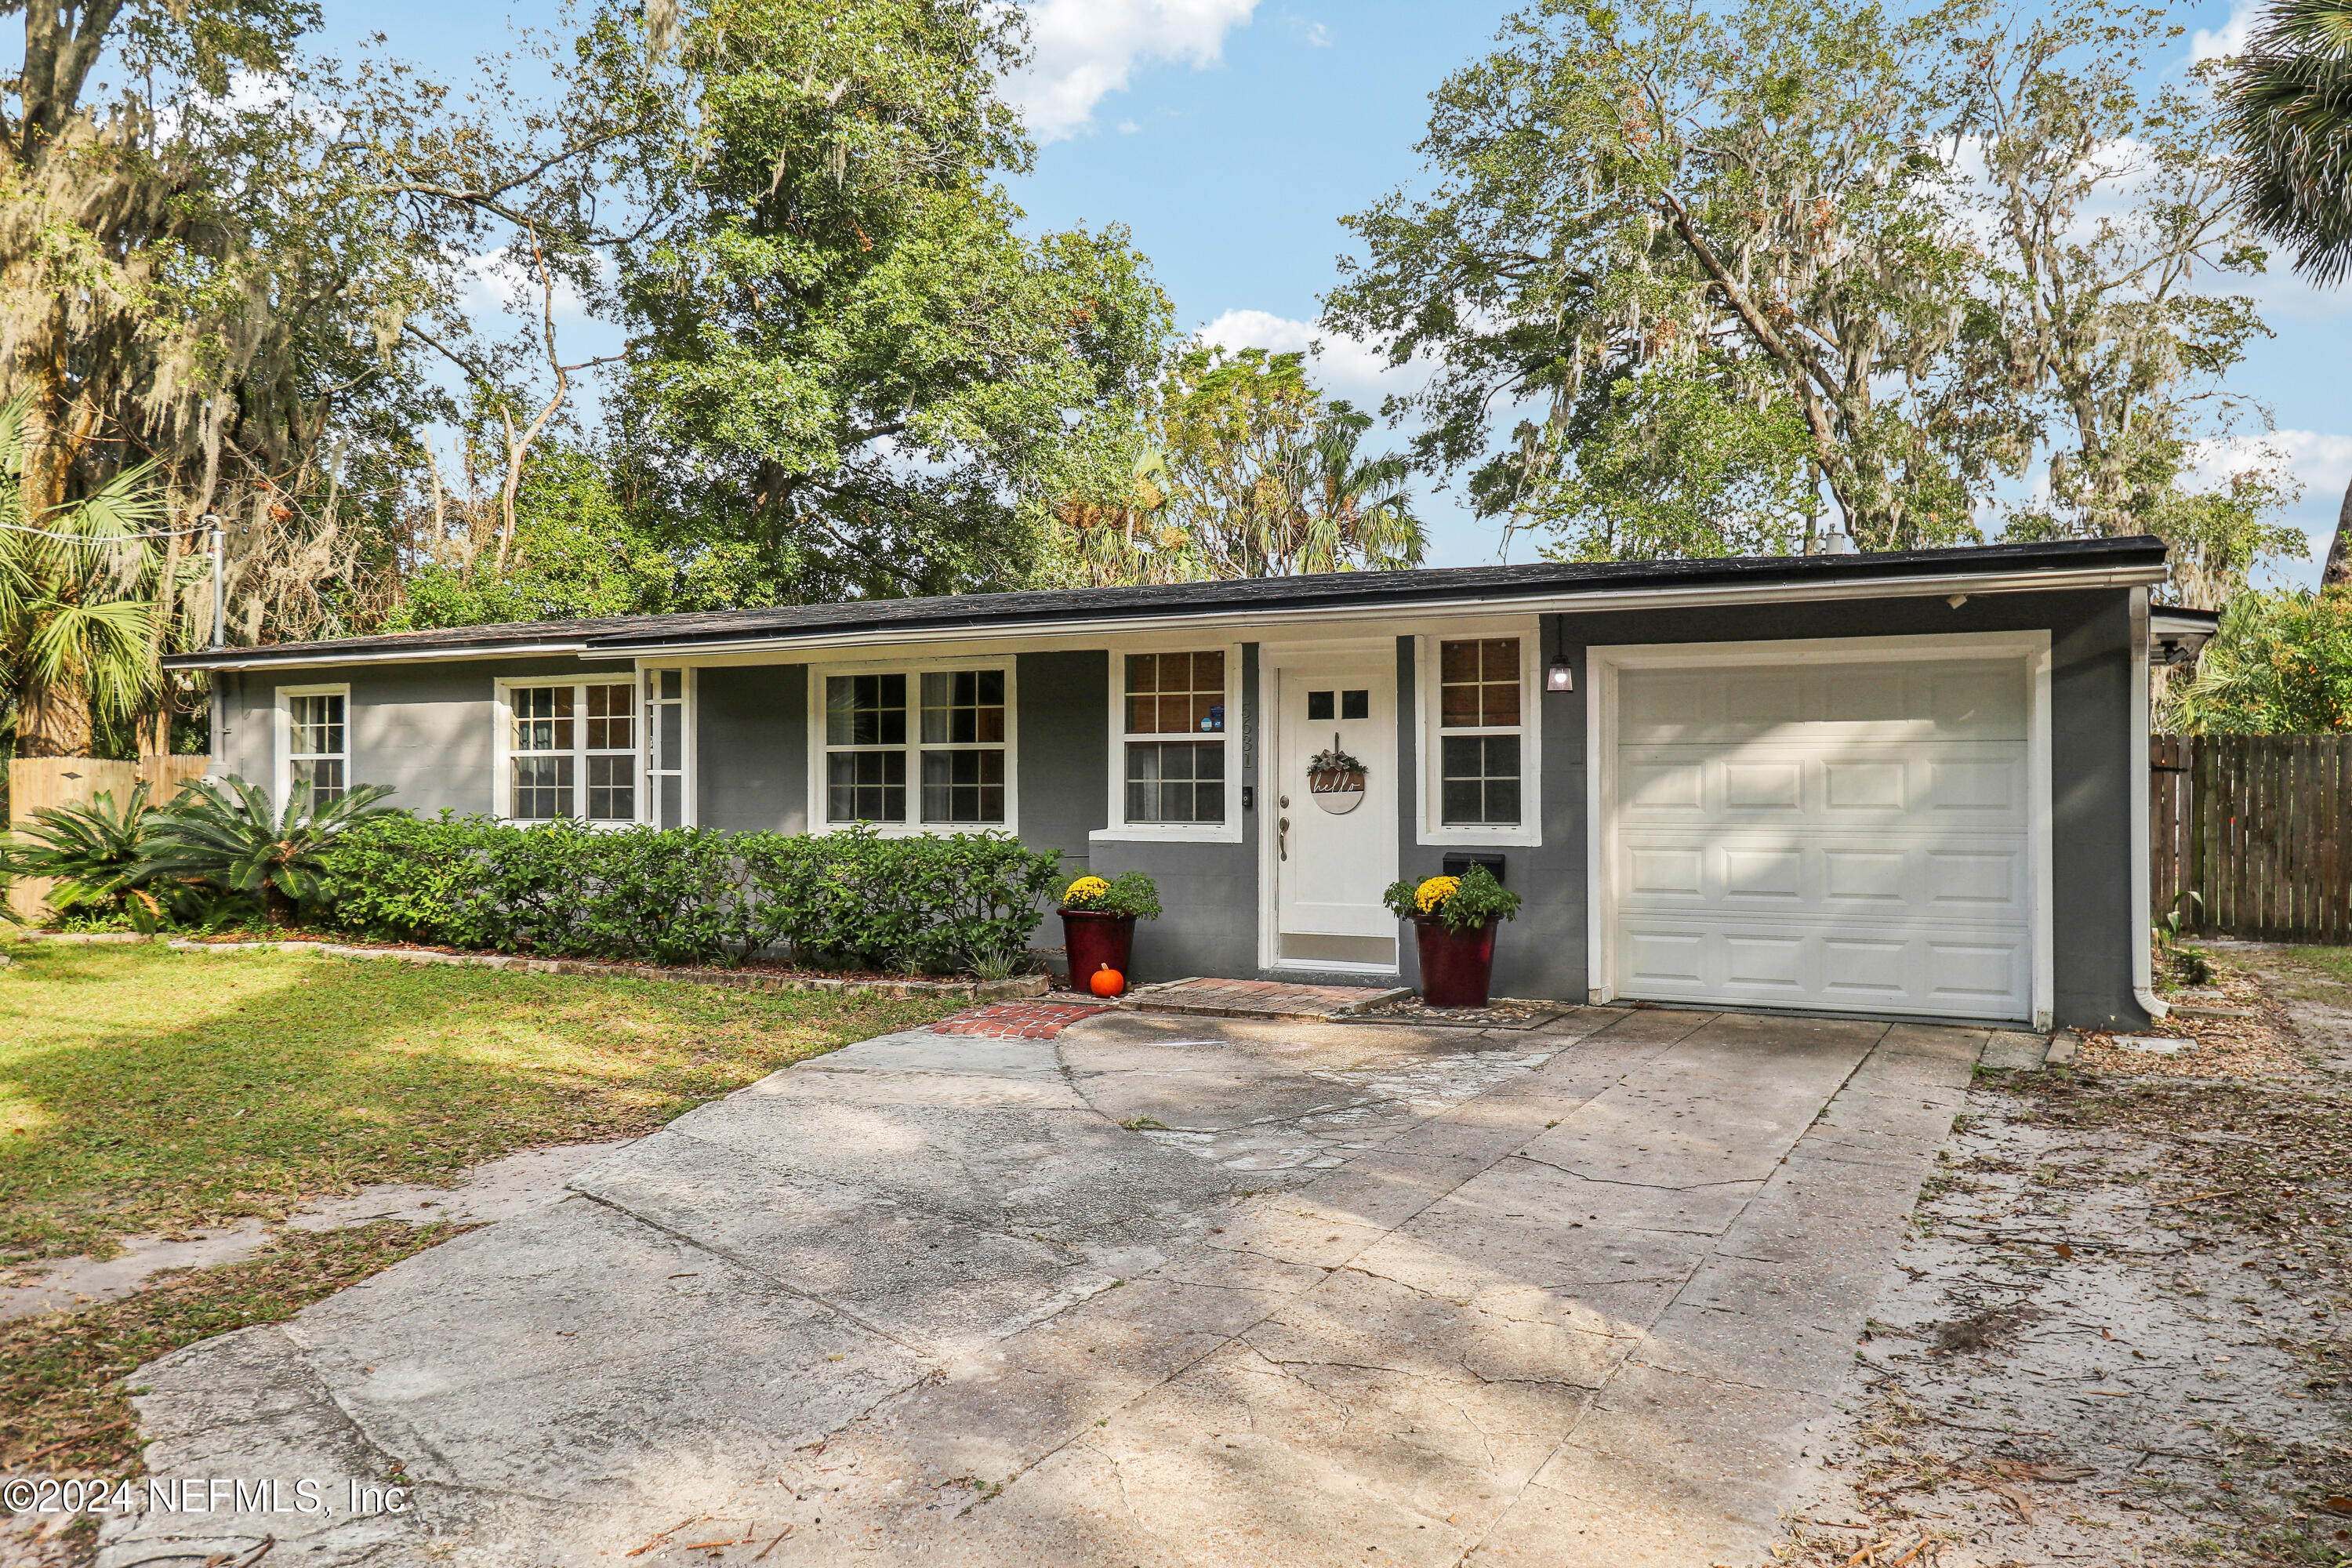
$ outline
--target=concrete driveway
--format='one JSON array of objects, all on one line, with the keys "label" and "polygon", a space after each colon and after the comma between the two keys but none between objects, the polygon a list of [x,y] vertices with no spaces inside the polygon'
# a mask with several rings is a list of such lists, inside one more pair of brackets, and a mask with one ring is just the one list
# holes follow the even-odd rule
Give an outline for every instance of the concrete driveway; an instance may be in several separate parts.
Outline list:
[{"label": "concrete driveway", "polygon": [[[1583,1009],[1534,1033],[1096,1016],[1046,1040],[897,1034],[776,1074],[583,1171],[565,1201],[461,1237],[297,1316],[190,1347],[140,1373],[152,1472],[202,1477],[320,1481],[327,1513],[150,1514],[109,1524],[100,1562],[115,1567],[274,1546],[277,1563],[803,1563],[1691,1565],[1759,1559],[1968,1082],[1983,1032],[1655,1010]],[[404,1511],[351,1512],[347,1481],[412,1484]]]}]

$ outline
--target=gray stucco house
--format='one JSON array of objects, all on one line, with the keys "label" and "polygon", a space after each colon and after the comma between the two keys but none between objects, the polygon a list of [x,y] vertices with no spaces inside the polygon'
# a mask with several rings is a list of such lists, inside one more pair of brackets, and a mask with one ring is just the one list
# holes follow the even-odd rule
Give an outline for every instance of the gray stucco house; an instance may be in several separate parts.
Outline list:
[{"label": "gray stucco house", "polygon": [[[1193,973],[1412,981],[1414,956],[1379,898],[1391,879],[1436,875],[1450,858],[1484,857],[1528,902],[1498,944],[1497,992],[1550,998],[1634,999],[2079,1026],[2141,1025],[2149,1016],[2147,745],[2152,589],[2167,578],[2163,544],[2146,538],[1862,555],[1455,569],[887,601],[467,628],[175,656],[173,667],[215,671],[213,772],[265,782],[385,783],[409,809],[805,832],[866,820],[887,834],[1001,828],[1104,876],[1140,868],[1158,879],[1168,915],[1139,931],[1137,980]],[[1344,814],[1307,791],[1307,758],[1335,742],[1369,764],[1364,795]]]}]

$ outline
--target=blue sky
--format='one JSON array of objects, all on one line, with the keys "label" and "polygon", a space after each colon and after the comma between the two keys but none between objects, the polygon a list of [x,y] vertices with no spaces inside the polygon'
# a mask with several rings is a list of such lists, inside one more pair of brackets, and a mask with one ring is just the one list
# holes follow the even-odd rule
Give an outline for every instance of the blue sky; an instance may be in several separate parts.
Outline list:
[{"label": "blue sky", "polygon": [[[1412,148],[1425,124],[1428,95],[1450,71],[1484,52],[1508,5],[1484,1],[1339,4],[1313,0],[1034,0],[1031,8],[1037,58],[1027,79],[1012,86],[1042,144],[1036,170],[1015,192],[1039,228],[1125,222],[1175,300],[1181,323],[1230,343],[1291,349],[1323,336],[1319,377],[1331,392],[1376,405],[1385,379],[1360,346],[1317,332],[1312,324],[1348,237],[1337,220],[1421,174]],[[2269,405],[2279,426],[2271,438],[2307,487],[2291,519],[2323,553],[2352,467],[2352,412],[2345,409],[2340,366],[2352,359],[2352,289],[2322,294],[2276,273],[2257,289],[2274,337],[2255,346],[2234,387]],[[330,31],[382,30],[394,51],[455,78],[473,55],[507,47],[509,26],[546,26],[556,19],[551,0],[467,5],[443,0],[385,0],[362,7],[329,0]],[[1500,536],[1441,493],[1425,498],[1438,565],[1494,560]],[[2175,68],[2242,36],[2249,8],[2217,0],[2174,10],[2185,30]],[[1533,550],[1522,537],[1511,552],[1524,561]],[[2315,578],[2309,563],[2286,576]]]}]

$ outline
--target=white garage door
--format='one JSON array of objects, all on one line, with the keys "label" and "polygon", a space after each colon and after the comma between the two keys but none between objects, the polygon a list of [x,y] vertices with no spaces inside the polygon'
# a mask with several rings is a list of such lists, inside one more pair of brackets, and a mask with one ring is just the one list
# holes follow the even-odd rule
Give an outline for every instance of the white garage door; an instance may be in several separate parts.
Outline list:
[{"label": "white garage door", "polygon": [[1624,669],[1618,674],[1612,878],[1613,988],[1620,996],[1983,1018],[2027,1017],[2032,981],[2028,709],[2024,665],[2014,658]]}]

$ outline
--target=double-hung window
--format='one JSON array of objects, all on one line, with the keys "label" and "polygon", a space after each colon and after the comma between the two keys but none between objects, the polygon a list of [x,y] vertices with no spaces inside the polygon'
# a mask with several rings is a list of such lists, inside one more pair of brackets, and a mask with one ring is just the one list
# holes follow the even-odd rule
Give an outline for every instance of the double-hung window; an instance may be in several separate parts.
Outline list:
[{"label": "double-hung window", "polygon": [[636,781],[639,763],[633,681],[511,685],[506,689],[509,725],[505,812],[514,821],[539,821],[577,817],[591,822],[634,822],[636,818]]},{"label": "double-hung window", "polygon": [[1226,821],[1228,653],[1224,649],[1129,654],[1124,656],[1124,819],[1129,826],[1221,825]]},{"label": "double-hung window", "polygon": [[313,809],[321,808],[342,797],[350,785],[347,716],[348,693],[342,688],[330,690],[295,690],[283,692],[288,788],[308,784]]},{"label": "double-hung window", "polygon": [[826,822],[958,829],[1009,826],[1010,741],[1008,670],[1001,667],[861,671],[822,675],[824,812]]},{"label": "double-hung window", "polygon": [[1528,718],[1522,637],[1437,638],[1437,717],[1434,826],[1445,829],[1519,829],[1526,822]]}]

